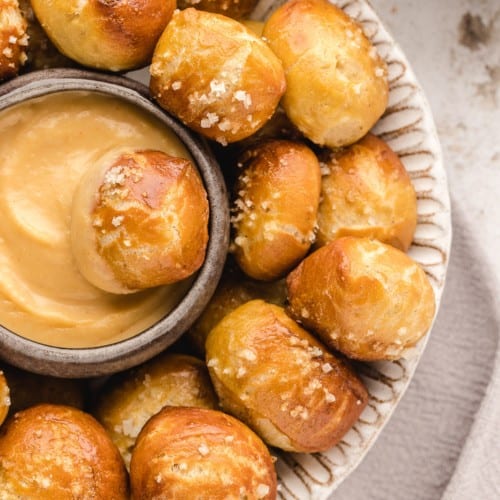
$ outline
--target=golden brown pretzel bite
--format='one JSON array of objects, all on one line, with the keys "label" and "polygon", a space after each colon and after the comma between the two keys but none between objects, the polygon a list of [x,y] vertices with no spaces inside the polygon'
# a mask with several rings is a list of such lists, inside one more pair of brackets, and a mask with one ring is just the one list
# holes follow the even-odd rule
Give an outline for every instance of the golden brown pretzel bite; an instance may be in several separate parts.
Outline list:
[{"label": "golden brown pretzel bite", "polygon": [[327,351],[323,345],[288,316],[283,308],[254,299],[232,311],[210,332],[206,343],[207,363],[214,386],[224,409],[236,416],[252,428],[269,444],[288,451],[305,452],[325,451],[335,445],[356,421],[367,402],[367,392],[357,375],[343,362]]},{"label": "golden brown pretzel bite", "polygon": [[205,364],[200,360],[191,356],[165,352],[139,367],[117,375],[110,379],[99,393],[99,400],[94,412],[96,417],[106,429],[121,453],[128,468],[131,454],[137,436],[147,420],[159,411],[165,406],[175,406],[217,408],[217,400]]},{"label": "golden brown pretzel bite", "polygon": [[246,274],[256,279],[269,281],[281,278],[299,262],[306,254],[314,240],[320,192],[321,174],[317,156],[306,146],[296,142],[281,140],[270,140],[250,147],[241,156],[238,164],[241,169],[234,189],[235,195],[232,208],[232,224],[234,233],[231,247],[237,262]]},{"label": "golden brown pretzel bite", "polygon": [[161,37],[155,50],[150,70],[151,74],[150,88],[153,96],[161,106],[197,132],[224,144],[240,140],[249,136],[261,128],[272,115],[285,89],[285,80],[282,65],[263,40],[239,22],[225,16],[189,8],[175,13]]},{"label": "golden brown pretzel bite", "polygon": [[98,498],[114,500],[124,500],[128,498],[126,470],[118,451],[100,424],[88,414],[71,407],[43,404],[17,413],[3,426],[0,435],[0,477],[1,491],[5,498],[36,498],[42,500],[51,500],[57,498]]},{"label": "golden brown pretzel bite", "polygon": [[417,222],[417,204],[416,195],[409,176],[398,157],[385,142],[373,135],[369,134],[360,141],[344,149],[334,152],[328,152],[322,160],[322,170],[325,174],[322,178],[321,202],[318,213],[318,229],[316,246],[321,246],[339,237],[346,236],[370,237],[392,245],[406,252],[411,245]]},{"label": "golden brown pretzel bite", "polygon": [[150,419],[139,435],[132,457],[130,475],[133,500],[145,500],[153,498],[177,498],[182,499],[195,498],[204,499],[241,498],[269,500],[276,498],[276,475],[270,454],[266,447],[254,433],[242,423],[230,416],[218,411],[198,408],[185,408],[167,407]]},{"label": "golden brown pretzel bite", "polygon": [[92,0],[31,0],[33,9],[42,26],[55,46],[65,55],[85,66],[112,71],[123,71],[147,65],[150,61],[155,46],[163,30],[171,17],[176,5],[175,0],[126,0],[114,1]]},{"label": "golden brown pretzel bite", "polygon": [[271,48],[282,62],[286,73],[287,89],[281,103],[292,122],[310,139],[317,144],[335,147],[351,144],[365,135],[380,117],[386,108],[388,97],[387,71],[385,63],[357,24],[342,10],[326,0],[290,0],[277,9],[266,22],[263,33]]},{"label": "golden brown pretzel bite", "polygon": [[333,241],[310,255],[287,277],[287,284],[290,314],[306,327],[316,332],[326,344],[353,358],[363,360],[397,359],[404,355],[405,350],[413,346],[426,334],[434,318],[435,300],[432,287],[425,273],[419,265],[403,252],[391,246],[366,238],[344,237]]}]

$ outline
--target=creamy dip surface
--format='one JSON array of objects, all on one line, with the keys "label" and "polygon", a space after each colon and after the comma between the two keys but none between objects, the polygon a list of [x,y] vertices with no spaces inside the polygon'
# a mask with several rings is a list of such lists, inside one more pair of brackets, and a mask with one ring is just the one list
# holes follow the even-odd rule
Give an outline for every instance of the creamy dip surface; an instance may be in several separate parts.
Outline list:
[{"label": "creamy dip surface", "polygon": [[153,117],[121,99],[92,92],[67,91],[34,99],[0,111],[0,324],[20,335],[41,343],[63,347],[91,347],[108,344],[133,336],[156,322],[175,306],[186,290],[187,283],[157,288],[129,295],[113,295],[95,288],[82,277],[73,261],[70,240],[70,219],[73,194],[80,178],[90,165],[105,153],[125,148],[160,150],[172,155],[190,158],[184,146],[174,134]]}]

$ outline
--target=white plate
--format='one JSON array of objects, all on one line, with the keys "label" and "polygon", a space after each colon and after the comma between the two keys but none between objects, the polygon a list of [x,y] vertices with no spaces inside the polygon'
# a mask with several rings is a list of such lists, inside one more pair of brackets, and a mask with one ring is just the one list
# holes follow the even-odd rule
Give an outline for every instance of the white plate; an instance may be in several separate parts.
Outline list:
[{"label": "white plate", "polygon": [[[439,141],[428,102],[405,56],[387,31],[369,4],[363,0],[333,1],[359,23],[388,65],[390,90],[388,109],[374,128],[373,132],[386,141],[400,157],[413,181],[418,197],[418,223],[414,241],[409,253],[423,268],[431,280],[439,306],[444,285],[451,240],[451,222],[449,197]],[[312,499],[326,499],[357,466],[373,444],[394,411],[410,382],[428,339],[429,333],[406,358],[395,362],[380,362],[361,365],[360,372],[370,394],[368,405],[359,420],[338,445],[327,452],[307,455],[286,453],[281,454],[276,464],[280,482],[279,497],[287,499],[307,500]],[[254,19],[263,20],[278,6],[285,2],[278,0],[261,0],[253,14]]]}]

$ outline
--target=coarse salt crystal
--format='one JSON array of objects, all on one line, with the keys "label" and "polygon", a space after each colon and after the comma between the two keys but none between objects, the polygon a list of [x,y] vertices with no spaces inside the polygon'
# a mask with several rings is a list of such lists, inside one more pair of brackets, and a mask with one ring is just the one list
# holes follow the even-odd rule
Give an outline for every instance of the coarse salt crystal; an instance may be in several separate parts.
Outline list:
[{"label": "coarse salt crystal", "polygon": [[313,346],[310,351],[312,356],[315,357],[317,357],[322,356],[323,352],[322,349],[316,346]]},{"label": "coarse salt crystal", "polygon": [[255,352],[249,349],[243,349],[240,353],[241,357],[249,361],[255,361],[257,358]]},{"label": "coarse salt crystal", "polygon": [[209,450],[208,446],[204,443],[202,443],[198,448],[199,453],[203,456],[205,456],[209,454]]},{"label": "coarse salt crystal", "polygon": [[259,498],[263,497],[269,494],[270,489],[268,485],[264,484],[260,483],[262,484],[259,484],[256,490],[256,493]]},{"label": "coarse salt crystal", "polygon": [[234,93],[234,99],[238,101],[243,103],[246,109],[247,108],[248,109],[252,103],[251,95],[246,92],[247,91],[241,90],[239,90]]},{"label": "coarse salt crystal", "polygon": [[331,170],[329,166],[325,163],[321,162],[320,165],[321,174],[322,176],[326,176],[330,174],[331,172]]},{"label": "coarse salt crystal", "polygon": [[218,96],[222,95],[226,90],[225,83],[222,81],[212,80],[210,83],[210,88],[211,92]]},{"label": "coarse salt crystal", "polygon": [[220,130],[224,132],[227,131],[229,131],[231,128],[231,122],[227,119],[225,119],[217,125]]},{"label": "coarse salt crystal", "polygon": [[325,392],[325,401],[329,403],[332,403],[336,401],[336,399],[335,395],[330,392],[326,391]]},{"label": "coarse salt crystal", "polygon": [[124,183],[125,179],[125,175],[123,171],[123,167],[121,166],[115,166],[108,170],[105,175],[104,180],[105,183],[113,185],[116,184],[120,185]]},{"label": "coarse salt crystal", "polygon": [[333,368],[330,363],[324,363],[321,367],[323,372],[326,374],[332,371],[333,369]]},{"label": "coarse salt crystal", "polygon": [[122,215],[117,216],[113,217],[111,222],[114,227],[119,227],[122,223],[124,219],[124,216]]},{"label": "coarse salt crystal", "polygon": [[208,112],[206,116],[206,117],[201,120],[200,125],[203,128],[209,128],[213,125],[217,123],[219,121],[219,117],[216,113]]}]

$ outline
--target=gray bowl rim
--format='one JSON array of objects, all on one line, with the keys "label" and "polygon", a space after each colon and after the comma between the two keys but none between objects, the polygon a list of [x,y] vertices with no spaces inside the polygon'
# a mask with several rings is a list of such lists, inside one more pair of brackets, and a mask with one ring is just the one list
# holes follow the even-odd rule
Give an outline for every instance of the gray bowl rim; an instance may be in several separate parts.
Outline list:
[{"label": "gray bowl rim", "polygon": [[201,313],[213,294],[221,275],[229,243],[229,213],[228,198],[224,180],[219,166],[204,140],[193,133],[153,102],[146,86],[127,77],[77,69],[49,69],[37,71],[17,77],[0,86],[0,111],[26,100],[64,91],[85,91],[102,93],[118,97],[138,106],[151,114],[172,130],[186,146],[194,160],[207,190],[210,210],[209,239],[205,261],[185,296],[169,314],[144,331],[128,339],[102,346],[86,348],[66,348],[50,346],[30,340],[15,333],[0,325],[0,357],[9,363],[35,373],[68,378],[82,378],[108,375],[137,365],[148,360],[174,343],[192,324]]}]

